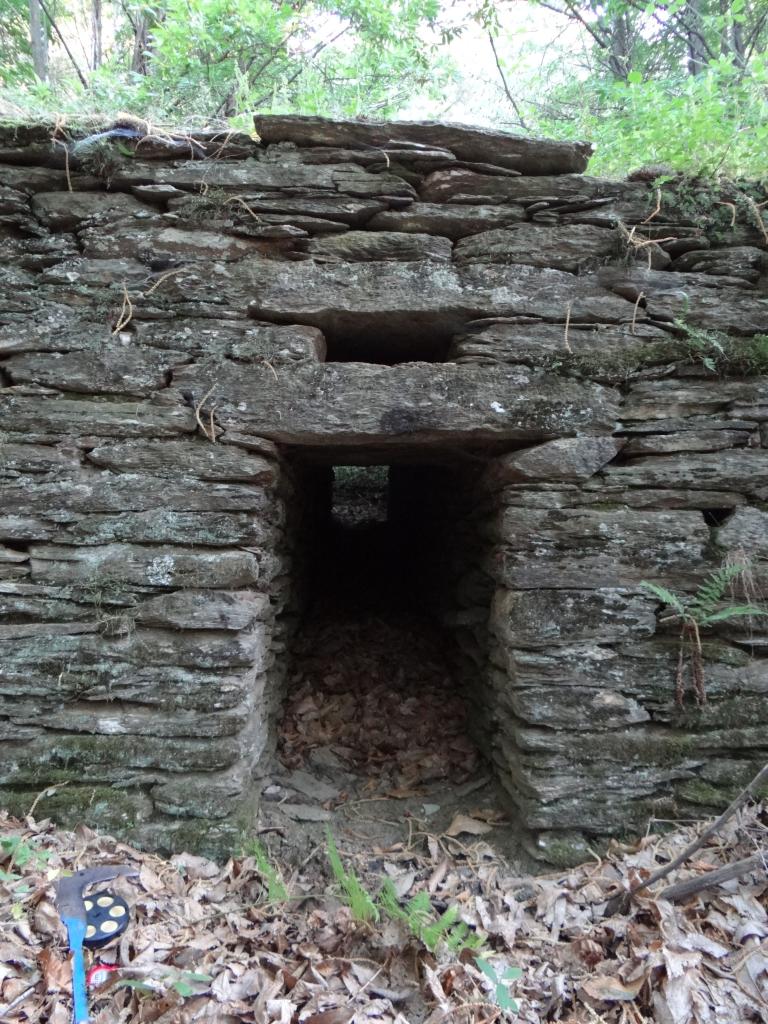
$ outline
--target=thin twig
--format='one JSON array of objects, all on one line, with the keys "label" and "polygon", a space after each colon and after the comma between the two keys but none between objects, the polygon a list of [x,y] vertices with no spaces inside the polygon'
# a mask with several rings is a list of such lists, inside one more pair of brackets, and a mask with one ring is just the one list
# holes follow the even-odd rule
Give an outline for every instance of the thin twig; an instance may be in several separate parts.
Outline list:
[{"label": "thin twig", "polygon": [[125,284],[123,286],[123,304],[115,327],[112,332],[112,335],[117,334],[129,324],[133,315],[133,306]]},{"label": "thin twig", "polygon": [[0,1019],[6,1019],[7,1014],[26,1000],[35,990],[36,986],[33,985],[24,990],[10,1002],[0,1007]]},{"label": "thin twig", "polygon": [[[201,418],[201,412],[204,405],[217,386],[215,382],[201,399],[199,403],[195,406],[194,411],[195,418],[198,425],[204,436],[210,441],[215,441],[215,429],[212,436],[208,435],[208,430]],[[211,423],[213,421],[211,411]]]},{"label": "thin twig", "polygon": [[645,297],[644,292],[641,291],[638,295],[633,308],[633,313],[630,328],[630,334],[635,335],[636,324],[637,320],[637,313],[641,302]]},{"label": "thin twig", "polygon": [[723,201],[718,201],[717,205],[722,205],[730,208],[731,212],[731,219],[729,225],[730,228],[734,228],[736,223],[737,211],[736,204],[731,202]]},{"label": "thin twig", "polygon": [[32,817],[33,814],[39,802],[44,798],[52,795],[59,789],[69,784],[69,780],[49,786],[42,790],[35,798],[30,808],[26,813],[26,817]]},{"label": "thin twig", "polygon": [[152,294],[166,279],[186,269],[186,267],[178,267],[167,271],[161,275],[149,289],[145,292],[145,296]]},{"label": "thin twig", "polygon": [[519,107],[510,90],[500,61],[494,40],[493,33],[489,31],[488,37],[494,57],[496,65],[503,87],[505,93],[517,116],[520,126],[526,131],[530,130],[523,117]]},{"label": "thin twig", "polygon": [[719,869],[677,883],[664,889],[658,894],[658,898],[674,902],[683,900],[692,895],[740,876],[758,867],[766,868],[766,854],[761,851],[747,858],[728,864]]},{"label": "thin twig", "polygon": [[661,188],[656,188],[656,204],[652,212],[640,223],[644,224],[648,223],[660,213],[661,209]]},{"label": "thin twig", "polygon": [[764,206],[765,204],[758,205],[751,197],[745,197],[746,204],[753,215],[756,225],[762,233],[765,244],[768,245],[768,230],[761,214],[761,206]]},{"label": "thin twig", "polygon": [[63,46],[74,68],[81,83],[86,90],[88,87],[88,83],[75,59],[73,54],[59,28],[48,9],[44,0],[39,0],[40,5],[48,20]]},{"label": "thin twig", "polygon": [[647,879],[632,887],[629,892],[632,895],[654,884],[667,876],[705,845],[708,839],[719,832],[722,827],[743,805],[749,799],[755,796],[757,791],[768,779],[768,764],[766,764],[739,794],[719,817],[701,833],[699,837],[685,848],[679,856],[663,867],[652,873]]}]

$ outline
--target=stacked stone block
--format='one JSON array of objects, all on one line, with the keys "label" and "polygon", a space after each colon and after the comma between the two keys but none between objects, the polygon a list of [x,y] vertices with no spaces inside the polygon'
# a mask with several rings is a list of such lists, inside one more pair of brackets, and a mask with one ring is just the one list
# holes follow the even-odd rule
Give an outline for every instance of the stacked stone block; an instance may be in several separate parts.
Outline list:
[{"label": "stacked stone block", "polygon": [[[708,705],[673,703],[678,639],[642,579],[690,595],[725,557],[750,560],[753,596],[768,593],[768,398],[758,336],[768,332],[767,231],[755,185],[601,180],[583,175],[590,148],[451,126],[258,117],[257,136],[214,132],[141,134],[128,145],[38,125],[0,126],[0,789],[3,803],[20,814],[53,785],[40,808],[66,823],[83,818],[158,847],[229,845],[252,822],[259,780],[272,748],[305,552],[303,458],[333,464],[437,461],[455,466],[463,498],[444,518],[452,539],[443,614],[463,650],[462,675],[478,697],[476,724],[525,827],[541,836],[536,849],[553,856],[578,849],[577,830],[601,837],[644,827],[648,817],[709,812],[765,759],[766,630],[761,622],[724,624],[704,638]],[[732,366],[713,370],[711,338],[728,341]]]}]

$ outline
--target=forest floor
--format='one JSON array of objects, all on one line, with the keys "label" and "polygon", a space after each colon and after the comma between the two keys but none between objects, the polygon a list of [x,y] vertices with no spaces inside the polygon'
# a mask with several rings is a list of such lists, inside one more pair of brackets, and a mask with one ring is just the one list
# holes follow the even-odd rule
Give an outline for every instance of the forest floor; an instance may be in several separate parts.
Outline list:
[{"label": "forest floor", "polygon": [[[0,817],[0,1020],[5,1024],[70,1024],[71,980],[64,932],[53,902],[55,881],[69,870],[119,862],[134,866],[138,876],[111,885],[132,907],[128,930],[97,954],[100,962],[118,967],[90,990],[91,1024],[269,1024],[494,1024],[499,1021],[581,1024],[744,1024],[768,1021],[768,879],[756,852],[768,850],[768,810],[762,804],[744,808],[665,881],[625,899],[630,888],[676,857],[704,827],[696,822],[610,850],[579,867],[543,874],[526,856],[500,794],[466,735],[465,705],[446,685],[446,659],[439,635],[398,622],[361,618],[340,630],[337,618],[319,616],[305,631],[281,725],[277,768],[266,784],[258,833],[222,864],[186,852],[166,860],[81,827],[74,832],[59,831],[49,821]],[[743,875],[675,903],[659,896],[665,886],[752,857]],[[330,869],[328,826],[341,856],[341,872]],[[385,881],[396,901],[386,909],[379,894]]]},{"label": "forest floor", "polygon": [[270,847],[283,863],[300,863],[317,849],[324,850],[327,828],[364,858],[374,845],[384,848],[403,842],[409,848],[429,835],[444,835],[455,840],[455,847],[488,834],[494,850],[522,871],[535,870],[536,863],[525,853],[508,799],[467,732],[468,702],[456,689],[445,636],[429,622],[409,614],[395,617],[366,610],[340,618],[337,607],[307,621],[295,654],[286,705],[280,722],[276,767],[265,783],[260,819],[262,834],[268,835]]}]

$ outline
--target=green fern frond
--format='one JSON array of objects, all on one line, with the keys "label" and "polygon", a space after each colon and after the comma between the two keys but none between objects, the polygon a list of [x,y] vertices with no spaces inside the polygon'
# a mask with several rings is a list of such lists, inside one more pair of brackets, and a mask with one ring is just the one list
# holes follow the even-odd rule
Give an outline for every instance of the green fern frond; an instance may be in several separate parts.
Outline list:
[{"label": "green fern frond", "polygon": [[428,892],[423,891],[418,893],[409,900],[406,906],[406,913],[411,929],[416,933],[422,928],[429,924],[432,919],[432,906]]},{"label": "green fern frond", "polygon": [[347,872],[344,868],[330,828],[327,832],[328,859],[334,876],[346,895],[348,904],[354,918],[359,921],[366,923],[379,921],[380,917],[379,911],[371,896],[363,886],[353,871]]},{"label": "green fern frond", "polygon": [[446,935],[456,922],[459,912],[457,906],[449,906],[437,920],[421,928],[421,932],[420,937],[425,946],[433,953],[440,942]]},{"label": "green fern frond", "polygon": [[690,603],[688,609],[696,620],[701,622],[702,618],[714,611],[726,594],[728,585],[748,567],[742,564],[733,564],[724,566],[709,575],[699,588]]},{"label": "green fern frond", "polygon": [[254,839],[249,843],[247,852],[253,857],[259,874],[267,886],[267,899],[270,904],[284,902],[288,897],[288,891],[278,870],[271,862],[266,850],[258,840]]},{"label": "green fern frond", "polygon": [[674,611],[679,615],[684,615],[686,610],[683,600],[676,594],[661,585],[648,581],[642,580],[640,586],[644,589]]},{"label": "green fern frond", "polygon": [[763,616],[768,615],[768,610],[752,605],[732,605],[713,612],[700,620],[699,624],[705,626],[714,623],[731,619],[743,617]]},{"label": "green fern frond", "polygon": [[405,921],[407,920],[407,915],[400,904],[393,884],[389,878],[386,878],[378,895],[378,902],[380,907],[392,918]]}]

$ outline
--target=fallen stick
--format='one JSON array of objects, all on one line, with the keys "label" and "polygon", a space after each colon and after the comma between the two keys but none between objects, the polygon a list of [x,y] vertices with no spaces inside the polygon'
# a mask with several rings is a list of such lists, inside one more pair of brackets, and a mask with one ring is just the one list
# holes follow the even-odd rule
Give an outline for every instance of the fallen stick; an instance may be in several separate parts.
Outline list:
[{"label": "fallen stick", "polygon": [[758,787],[768,780],[768,764],[766,764],[739,794],[719,817],[701,833],[699,837],[686,847],[679,856],[666,865],[654,872],[646,879],[630,888],[629,895],[631,896],[664,878],[687,860],[696,852],[703,847],[709,838],[717,833],[722,827],[750,797],[754,796]]},{"label": "fallen stick", "polygon": [[674,902],[681,901],[692,895],[730,880],[757,868],[768,870],[768,865],[765,852],[758,852],[750,857],[727,865],[714,871],[705,873],[667,887],[658,894],[658,898]]}]

